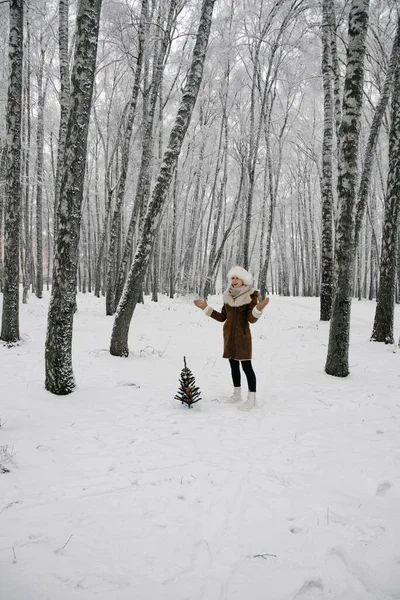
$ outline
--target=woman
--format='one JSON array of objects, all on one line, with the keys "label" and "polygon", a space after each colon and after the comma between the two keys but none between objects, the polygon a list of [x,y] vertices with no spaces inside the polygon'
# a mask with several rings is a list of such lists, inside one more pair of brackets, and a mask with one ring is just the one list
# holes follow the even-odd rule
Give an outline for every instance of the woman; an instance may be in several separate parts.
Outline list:
[{"label": "woman", "polygon": [[220,322],[224,322],[223,332],[224,342],[224,350],[223,357],[229,359],[234,389],[233,396],[227,401],[233,403],[241,401],[241,383],[240,362],[246,376],[248,385],[248,396],[247,401],[237,408],[244,411],[248,411],[255,407],[256,377],[251,363],[252,355],[252,341],[249,323],[255,323],[261,316],[263,310],[269,301],[268,297],[263,300],[258,301],[258,291],[251,287],[253,276],[241,266],[234,266],[228,273],[229,288],[223,294],[224,303],[221,312],[217,312],[208,305],[206,300],[195,299],[193,303],[204,311],[206,315]]}]

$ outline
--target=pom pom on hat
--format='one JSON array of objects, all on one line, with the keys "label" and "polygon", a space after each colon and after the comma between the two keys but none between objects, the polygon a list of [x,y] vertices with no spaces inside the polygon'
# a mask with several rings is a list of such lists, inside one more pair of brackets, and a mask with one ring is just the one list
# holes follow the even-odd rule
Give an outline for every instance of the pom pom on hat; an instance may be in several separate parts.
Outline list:
[{"label": "pom pom on hat", "polygon": [[242,267],[238,266],[234,266],[229,270],[228,275],[228,280],[230,281],[232,277],[236,277],[242,280],[245,286],[246,285],[251,286],[253,281],[253,277],[251,273],[250,273]]}]

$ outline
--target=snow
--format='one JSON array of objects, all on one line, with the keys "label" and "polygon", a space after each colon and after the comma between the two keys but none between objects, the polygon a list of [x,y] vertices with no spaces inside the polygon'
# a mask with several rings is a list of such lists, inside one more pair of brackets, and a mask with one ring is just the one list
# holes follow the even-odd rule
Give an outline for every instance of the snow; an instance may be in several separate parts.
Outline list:
[{"label": "snow", "polygon": [[[369,342],[376,303],[354,301],[352,309],[350,376],[341,380],[324,374],[329,324],[319,322],[319,299],[273,297],[259,322],[253,325],[254,366],[258,379],[258,409],[246,414],[223,402],[231,395],[229,364],[222,357],[222,327],[193,305],[190,298],[167,299],[138,305],[131,324],[129,358],[113,358],[108,351],[113,319],[105,316],[104,300],[80,294],[74,324],[74,370],[78,388],[70,396],[56,397],[44,390],[44,345],[48,299],[31,298],[20,310],[22,342],[13,348],[0,345],[1,402],[0,407],[0,448],[7,451],[9,473],[0,474],[0,600],[154,600],[386,600],[400,598],[400,392],[400,353],[390,346]],[[190,410],[175,400],[184,354],[202,392],[202,399]],[[395,332],[399,337],[400,307],[396,306]],[[220,310],[222,297],[213,297],[209,304]]]}]

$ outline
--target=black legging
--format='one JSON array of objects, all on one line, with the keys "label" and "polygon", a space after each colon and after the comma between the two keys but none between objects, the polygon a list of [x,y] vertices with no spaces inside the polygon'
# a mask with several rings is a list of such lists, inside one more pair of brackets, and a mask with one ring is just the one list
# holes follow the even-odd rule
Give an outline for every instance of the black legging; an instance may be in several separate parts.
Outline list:
[{"label": "black legging", "polygon": [[233,383],[234,387],[240,387],[241,383],[240,363],[247,378],[248,388],[250,392],[256,392],[256,377],[252,365],[251,360],[243,360],[241,361],[233,359],[229,359],[231,370]]}]

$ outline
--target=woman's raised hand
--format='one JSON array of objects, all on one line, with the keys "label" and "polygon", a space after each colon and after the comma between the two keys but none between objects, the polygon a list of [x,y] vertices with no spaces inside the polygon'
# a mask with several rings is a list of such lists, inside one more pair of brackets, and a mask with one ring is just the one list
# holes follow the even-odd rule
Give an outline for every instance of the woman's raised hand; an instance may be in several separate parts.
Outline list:
[{"label": "woman's raised hand", "polygon": [[204,298],[203,300],[199,299],[196,299],[193,301],[195,305],[199,308],[203,310],[207,307],[207,302]]},{"label": "woman's raised hand", "polygon": [[257,310],[261,312],[267,305],[269,302],[269,297],[267,297],[264,299],[259,301],[257,305],[256,306]]}]

